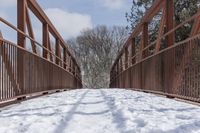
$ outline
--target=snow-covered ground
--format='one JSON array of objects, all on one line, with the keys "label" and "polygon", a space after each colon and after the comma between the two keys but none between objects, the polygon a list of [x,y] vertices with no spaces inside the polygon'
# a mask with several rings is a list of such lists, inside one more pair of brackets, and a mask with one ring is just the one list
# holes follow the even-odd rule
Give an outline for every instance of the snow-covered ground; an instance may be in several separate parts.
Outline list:
[{"label": "snow-covered ground", "polygon": [[108,89],[94,90],[84,89],[82,90],[77,90],[59,93],[23,102],[23,103],[1,109],[0,116],[0,133],[19,133],[23,132],[32,133],[200,133],[200,107],[180,102],[173,100],[155,96],[155,95],[127,90],[113,89]]}]

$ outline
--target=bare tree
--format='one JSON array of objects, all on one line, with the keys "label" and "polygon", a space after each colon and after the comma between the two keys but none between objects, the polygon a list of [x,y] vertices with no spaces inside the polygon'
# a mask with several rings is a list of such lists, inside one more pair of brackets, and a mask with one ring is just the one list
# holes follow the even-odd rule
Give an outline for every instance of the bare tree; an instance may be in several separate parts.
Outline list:
[{"label": "bare tree", "polygon": [[83,73],[83,80],[89,87],[94,88],[108,87],[109,83],[109,75],[112,64],[117,54],[127,39],[128,35],[128,32],[125,27],[114,26],[109,28],[105,26],[98,26],[93,29],[89,29],[82,31],[81,35],[76,38],[69,40],[68,43],[75,52],[74,52],[77,59],[81,66]]}]

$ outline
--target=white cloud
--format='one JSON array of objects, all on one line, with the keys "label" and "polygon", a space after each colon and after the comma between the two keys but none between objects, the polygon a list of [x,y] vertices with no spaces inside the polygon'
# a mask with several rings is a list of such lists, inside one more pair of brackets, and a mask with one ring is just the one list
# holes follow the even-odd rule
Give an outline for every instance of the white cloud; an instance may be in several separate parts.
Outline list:
[{"label": "white cloud", "polygon": [[61,34],[64,37],[62,38],[69,39],[71,37],[75,37],[79,34],[81,30],[83,30],[87,28],[92,28],[92,24],[91,17],[88,15],[76,13],[73,13],[56,8],[48,8],[50,9],[46,9],[45,12],[55,26]]},{"label": "white cloud", "polygon": [[1,0],[0,3],[0,7],[5,8],[15,6],[17,4],[17,0]]},{"label": "white cloud", "polygon": [[8,15],[9,16],[7,12],[8,10],[12,10],[13,6],[15,6],[17,4],[17,0],[0,0],[0,10],[1,8],[0,13],[0,17],[5,18],[3,19],[8,19]]},{"label": "white cloud", "polygon": [[6,13],[2,11],[0,11],[0,17],[4,18],[2,19],[7,19],[8,17]]},{"label": "white cloud", "polygon": [[123,0],[104,0],[104,6],[111,9],[118,9],[122,8],[124,3]]}]

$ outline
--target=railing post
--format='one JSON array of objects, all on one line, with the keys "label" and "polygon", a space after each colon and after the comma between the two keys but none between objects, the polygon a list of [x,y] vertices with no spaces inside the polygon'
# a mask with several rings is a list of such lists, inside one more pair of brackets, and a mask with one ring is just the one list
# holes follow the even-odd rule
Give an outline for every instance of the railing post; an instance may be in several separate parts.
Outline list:
[{"label": "railing post", "polygon": [[[23,32],[25,33],[26,31],[26,10],[27,12],[26,7],[26,0],[17,0],[17,28]],[[17,44],[22,47],[24,48],[26,43],[26,39],[24,35],[19,32],[17,32]]]},{"label": "railing post", "polygon": [[[3,38],[3,36],[1,30],[0,31],[0,39],[4,39]],[[0,40],[0,45],[4,44],[3,43],[3,42],[4,41]]]},{"label": "railing post", "polygon": [[46,49],[43,48],[43,57],[47,59],[48,59],[48,50],[47,52],[48,46],[48,42],[49,44],[48,40],[48,36],[49,32],[48,25],[47,23],[43,23],[43,45]]},{"label": "railing post", "polygon": [[[177,89],[173,87],[173,84],[176,79],[175,76],[175,51],[176,50],[172,49],[165,53],[164,55],[164,64],[163,68],[164,72],[163,77],[164,81],[163,91],[167,93],[171,93]],[[168,32],[174,28],[174,0],[166,0],[165,3],[166,23],[166,32]],[[174,45],[174,34],[173,32],[166,36],[166,43],[167,47]]]},{"label": "railing post", "polygon": [[72,67],[71,56],[69,56],[69,70],[70,74],[72,71]]},{"label": "railing post", "polygon": [[[73,60],[71,60],[72,74],[74,75],[74,61]],[[71,58],[72,59],[72,58]]]},{"label": "railing post", "polygon": [[144,52],[143,50],[148,44],[148,24],[146,21],[144,24],[143,22],[142,34],[141,41],[141,45],[139,51],[140,49],[139,54],[139,60],[140,62],[143,58],[144,56],[144,59],[147,55],[148,54],[146,50]]},{"label": "railing post", "polygon": [[122,88],[123,86],[123,82],[122,79],[123,81],[122,77],[122,73],[124,69],[123,66],[123,59],[121,55],[120,60],[120,74],[119,78],[120,82],[119,88]]},{"label": "railing post", "polygon": [[[142,38],[143,42],[143,46],[142,50],[146,47],[148,46],[148,39],[149,41],[148,37],[149,39],[148,32],[148,22],[145,22],[143,26],[143,33]],[[148,50],[147,48],[144,52],[143,50],[144,54],[144,58],[148,56]]]},{"label": "railing post", "polygon": [[[56,40],[56,46],[55,50],[57,50],[55,52],[57,57],[56,58],[56,64],[59,65],[60,65],[60,58],[59,60],[60,56],[60,41],[57,37]],[[59,57],[59,58],[58,59],[58,57]]]},{"label": "railing post", "polygon": [[63,48],[63,54],[64,64],[64,68],[65,70],[67,65],[66,64],[67,57],[65,56],[67,56],[66,52],[67,54],[66,48]]},{"label": "railing post", "polygon": [[[200,29],[200,16],[199,16],[194,20],[194,24],[193,24],[190,36],[194,36],[194,35],[198,34],[198,33]],[[197,13],[200,13],[200,9],[199,9]]]},{"label": "railing post", "polygon": [[122,57],[118,60],[120,60],[120,74],[123,70],[123,64]]},{"label": "railing post", "polygon": [[127,69],[129,65],[129,64],[128,60],[129,62],[128,57],[129,53],[128,48],[127,46],[125,49],[125,63],[124,61],[125,65],[125,69]]},{"label": "railing post", "polygon": [[50,52],[49,53],[50,61],[53,62],[53,58],[51,45],[50,36],[48,32],[48,49]]},{"label": "railing post", "polygon": [[[136,62],[134,55],[135,57],[135,38],[132,38],[131,43],[131,64],[135,64],[135,60]],[[134,58],[133,59],[133,57],[134,57]]]},{"label": "railing post", "polygon": [[[118,63],[120,63],[118,59],[117,64],[117,77],[120,73],[120,64]],[[116,81],[116,85],[118,85],[113,87],[119,87],[119,83],[120,85],[119,81],[120,83],[119,78],[114,77]]]},{"label": "railing post", "polygon": [[[166,0],[165,5],[166,12],[165,10],[166,16],[166,20],[165,18],[166,22],[166,32],[168,32],[174,28],[174,0]],[[173,32],[169,34],[166,39],[167,43],[167,46],[172,46],[174,43],[174,34]]]},{"label": "railing post", "polygon": [[[17,80],[18,86],[20,90],[14,92],[17,93],[15,94],[16,96],[22,94],[24,94],[24,57],[23,53],[19,48],[17,51]],[[21,31],[25,33],[26,33],[26,10],[27,12],[26,7],[27,9],[26,4],[26,0],[17,0],[17,28]],[[26,39],[24,35],[19,32],[17,32],[17,45],[23,48],[25,48],[26,44]],[[15,89],[17,89],[16,87]]]}]

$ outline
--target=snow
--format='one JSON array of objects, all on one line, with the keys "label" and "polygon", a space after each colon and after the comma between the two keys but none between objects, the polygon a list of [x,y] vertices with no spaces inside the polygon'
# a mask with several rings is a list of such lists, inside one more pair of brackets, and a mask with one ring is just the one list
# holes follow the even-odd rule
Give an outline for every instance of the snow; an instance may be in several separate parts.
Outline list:
[{"label": "snow", "polygon": [[0,116],[0,133],[25,133],[23,132],[32,133],[200,133],[200,107],[157,96],[150,94],[128,90],[116,89],[101,89],[99,90],[85,89],[76,90],[54,94],[26,101],[16,105],[14,105],[1,109]]}]

